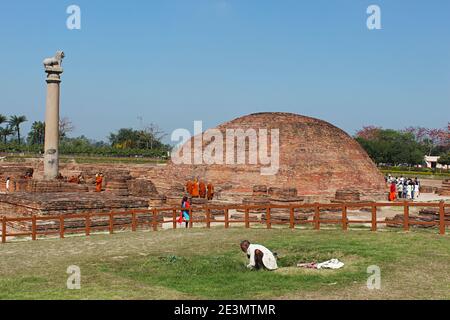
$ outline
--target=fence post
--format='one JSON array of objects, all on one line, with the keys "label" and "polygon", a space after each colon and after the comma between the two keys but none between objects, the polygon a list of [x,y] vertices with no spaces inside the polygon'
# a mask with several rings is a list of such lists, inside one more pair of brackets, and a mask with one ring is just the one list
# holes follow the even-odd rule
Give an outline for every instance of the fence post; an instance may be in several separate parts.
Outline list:
[{"label": "fence post", "polygon": [[409,231],[409,205],[408,201],[405,201],[404,204],[404,231]]},{"label": "fence post", "polygon": [[372,220],[371,225],[371,231],[377,231],[377,209],[376,205],[373,205],[371,209],[372,218],[370,219]]},{"label": "fence post", "polygon": [[2,221],[2,243],[5,243],[6,241],[6,226],[7,220],[6,216],[3,216]]},{"label": "fence post", "polygon": [[174,208],[172,213],[173,217],[172,216],[173,220],[172,222],[173,224],[173,229],[176,229],[177,227],[177,212]]},{"label": "fence post", "polygon": [[136,226],[137,228],[136,224],[137,220],[136,222],[136,214],[135,210],[132,210],[132,231],[135,232],[136,230]]},{"label": "fence post", "polygon": [[342,210],[342,229],[345,231],[349,230],[348,229],[347,212],[347,206],[345,205],[343,205]]},{"label": "fence post", "polygon": [[36,240],[36,215],[33,215],[32,218],[32,240]]},{"label": "fence post", "polygon": [[152,211],[152,227],[153,231],[157,231],[157,210],[155,207]]},{"label": "fence post", "polygon": [[225,228],[228,229],[229,227],[229,210],[227,207],[224,211],[225,217]]},{"label": "fence post", "polygon": [[210,208],[207,208],[206,211],[206,227],[209,228],[210,228],[211,218],[211,212]]},{"label": "fence post", "polygon": [[272,225],[271,220],[271,208],[268,206],[266,210],[266,223],[267,229],[271,229]]},{"label": "fence post", "polygon": [[294,229],[295,227],[295,216],[294,207],[290,207],[290,229]]},{"label": "fence post", "polygon": [[249,213],[249,209],[247,206],[245,209],[244,218],[245,224],[245,228],[248,228],[246,229],[250,228]]},{"label": "fence post", "polygon": [[316,230],[320,230],[320,207],[319,203],[315,203],[314,223],[314,229]]},{"label": "fence post", "polygon": [[193,211],[191,207],[189,210],[189,228],[193,228]]},{"label": "fence post", "polygon": [[64,238],[64,231],[65,233],[64,226],[64,215],[62,214],[61,213],[59,217],[59,221],[60,227],[59,225],[60,231],[60,237],[61,239]]},{"label": "fence post", "polygon": [[439,227],[441,236],[442,235],[445,235],[446,228],[445,223],[445,205],[444,201],[440,201],[439,207],[440,225],[439,223],[440,229]]},{"label": "fence post", "polygon": [[90,220],[90,213],[87,213],[86,215],[85,226],[86,230],[85,231],[86,236],[89,236],[90,234],[90,227],[91,223]]},{"label": "fence post", "polygon": [[113,234],[114,230],[112,229],[114,229],[113,225],[114,223],[113,218],[113,214],[112,210],[109,214],[109,233],[112,234]]}]

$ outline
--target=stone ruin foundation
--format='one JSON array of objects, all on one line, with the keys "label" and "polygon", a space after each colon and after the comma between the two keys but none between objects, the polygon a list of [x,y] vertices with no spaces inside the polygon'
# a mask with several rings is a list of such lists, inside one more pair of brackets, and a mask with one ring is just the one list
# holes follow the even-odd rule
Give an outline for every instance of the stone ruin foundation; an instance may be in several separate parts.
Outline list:
[{"label": "stone ruin foundation", "polygon": [[[35,216],[44,217],[92,213],[127,212],[134,210],[146,210],[156,207],[160,207],[166,204],[165,197],[158,193],[155,186],[150,180],[133,178],[127,170],[108,168],[99,169],[92,166],[65,171],[66,177],[77,176],[81,173],[85,178],[85,183],[81,184],[57,180],[44,180],[39,176],[42,172],[33,167],[25,165],[1,165],[0,170],[0,214],[9,218],[18,218]],[[59,221],[48,220],[44,221],[37,220],[37,232],[59,230]],[[79,229],[85,227],[85,218],[78,219],[65,219],[65,229]],[[8,228],[21,231],[30,231],[32,221],[10,222]],[[91,228],[109,226],[109,216],[95,217],[91,219]],[[115,228],[131,224],[131,215],[116,215],[114,219]],[[100,172],[104,174],[103,192],[99,193],[95,192],[95,174]],[[151,213],[137,215],[138,223],[150,223],[153,217]],[[10,177],[10,192],[6,193],[6,177]],[[37,179],[29,176],[29,172],[37,172]],[[163,218],[159,214],[156,221],[161,222]]]},{"label": "stone ruin foundation", "polygon": [[[409,222],[432,222],[439,223],[440,220],[439,209],[440,208],[434,207],[425,208],[421,209],[418,214],[409,214]],[[399,214],[391,218],[386,218],[386,222],[388,227],[396,227],[398,228],[403,227],[404,219],[404,214]],[[450,208],[446,208],[444,212],[444,219],[445,223],[450,223]],[[437,226],[422,224],[416,225],[411,225],[411,227],[425,228],[432,228]]]},{"label": "stone ruin foundation", "polygon": [[[84,184],[69,183],[55,180],[50,181],[42,180],[42,162],[18,165],[0,165],[0,189],[4,192],[5,180],[7,176],[11,177],[14,187],[9,194],[0,195],[0,213],[9,217],[46,216],[92,213],[122,212],[133,210],[146,210],[154,208],[166,208],[179,207],[182,197],[186,195],[183,177],[174,180],[171,166],[106,164],[93,165],[70,163],[60,164],[60,171],[65,178],[81,175],[86,179]],[[223,220],[224,210],[213,208],[215,207],[247,205],[256,206],[279,205],[283,206],[307,204],[316,202],[327,203],[342,203],[346,201],[365,202],[370,192],[348,189],[338,189],[333,199],[308,195],[300,195],[295,187],[278,187],[267,185],[254,185],[251,192],[239,189],[229,183],[215,184],[215,198],[211,201],[199,198],[192,199],[192,207],[196,212],[195,219],[206,218],[204,206],[211,207],[211,220]],[[301,208],[294,211],[296,222],[313,219],[314,208]],[[272,219],[289,221],[288,209],[271,209]],[[59,227],[58,221],[38,221],[38,231],[53,230]],[[249,219],[265,222],[266,209],[251,209]],[[85,228],[85,218],[69,220],[64,224],[67,229]],[[103,193],[95,193],[95,175],[100,172],[104,174]],[[115,229],[130,224],[131,216],[119,216],[114,219]],[[92,227],[108,226],[108,216],[92,219]],[[339,208],[321,208],[321,217],[331,216],[340,210]],[[230,210],[230,219],[243,220],[244,210]],[[173,217],[173,210],[157,214],[158,223]],[[7,227],[23,230],[30,228],[30,223],[14,223]],[[151,222],[151,214],[139,216],[138,222]],[[34,172],[33,179],[23,177],[30,171]]]},{"label": "stone ruin foundation", "polygon": [[439,193],[442,196],[450,196],[450,179],[447,179],[442,182],[442,186]]}]

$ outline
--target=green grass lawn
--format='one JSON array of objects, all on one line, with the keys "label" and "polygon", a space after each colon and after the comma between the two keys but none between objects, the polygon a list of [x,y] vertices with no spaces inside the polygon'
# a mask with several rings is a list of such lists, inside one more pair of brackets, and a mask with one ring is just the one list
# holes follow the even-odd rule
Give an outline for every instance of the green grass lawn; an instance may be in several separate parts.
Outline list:
[{"label": "green grass lawn", "polygon": [[[61,240],[57,239],[9,243],[0,246],[0,299],[377,299],[405,299],[410,298],[435,299],[439,298],[450,299],[450,236],[438,236],[435,231],[420,230],[408,233],[396,231],[380,231],[375,233],[365,230],[353,230],[346,232],[338,230],[324,230],[320,231],[277,229],[269,230],[236,228],[226,230],[222,228],[160,231],[156,232],[127,232],[110,235],[101,234],[88,237],[72,237]],[[239,242],[244,239],[263,244],[278,253],[280,269],[274,272],[247,270],[245,266],[247,262],[246,255],[239,250]],[[312,270],[295,268],[297,262],[323,261],[332,258],[338,258],[346,264],[341,270]],[[81,267],[81,290],[67,290],[66,285],[67,276],[66,270],[71,264]],[[366,284],[369,275],[366,271],[369,265],[378,265],[381,269],[382,290],[368,290]]]}]

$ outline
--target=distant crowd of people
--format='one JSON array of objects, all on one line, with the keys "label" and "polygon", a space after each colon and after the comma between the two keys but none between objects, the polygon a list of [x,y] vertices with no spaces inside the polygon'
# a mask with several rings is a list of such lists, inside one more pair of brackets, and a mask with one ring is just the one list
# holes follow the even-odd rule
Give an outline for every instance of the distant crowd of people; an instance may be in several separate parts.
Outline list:
[{"label": "distant crowd of people", "polygon": [[420,182],[417,177],[413,179],[409,178],[402,177],[395,177],[388,175],[385,179],[388,184],[390,188],[389,199],[390,201],[394,201],[397,199],[404,199],[413,200],[419,197],[420,193]]}]

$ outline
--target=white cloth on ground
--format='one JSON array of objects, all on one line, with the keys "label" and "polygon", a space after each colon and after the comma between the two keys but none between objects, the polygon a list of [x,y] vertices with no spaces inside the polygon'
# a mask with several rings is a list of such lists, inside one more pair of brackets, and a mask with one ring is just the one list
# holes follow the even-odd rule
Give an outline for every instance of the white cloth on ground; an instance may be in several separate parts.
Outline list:
[{"label": "white cloth on ground", "polygon": [[338,259],[333,259],[317,264],[317,269],[339,269],[343,267],[344,265],[344,263],[339,261]]},{"label": "white cloth on ground", "polygon": [[299,263],[298,262],[297,267],[312,269],[339,269],[343,267],[344,265],[345,264],[337,259],[332,259],[321,263],[316,263],[312,262],[308,263]]}]

